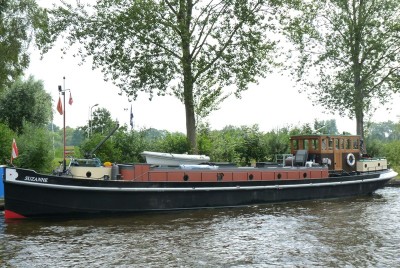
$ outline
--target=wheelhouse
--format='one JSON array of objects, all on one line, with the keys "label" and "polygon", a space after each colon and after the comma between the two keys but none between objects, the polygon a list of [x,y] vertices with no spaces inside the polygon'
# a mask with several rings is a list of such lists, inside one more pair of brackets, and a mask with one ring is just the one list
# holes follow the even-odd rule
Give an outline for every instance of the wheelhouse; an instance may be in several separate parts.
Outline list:
[{"label": "wheelhouse", "polygon": [[291,152],[294,156],[300,152],[304,153],[305,162],[306,161],[311,164],[328,165],[329,169],[337,171],[342,170],[350,172],[352,171],[356,171],[356,161],[361,159],[364,144],[359,135],[297,135],[290,138]]}]

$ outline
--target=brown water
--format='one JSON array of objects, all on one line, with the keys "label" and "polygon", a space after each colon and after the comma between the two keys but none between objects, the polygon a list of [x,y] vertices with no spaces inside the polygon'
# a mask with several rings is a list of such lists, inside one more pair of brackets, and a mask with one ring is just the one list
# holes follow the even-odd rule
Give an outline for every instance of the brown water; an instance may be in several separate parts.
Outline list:
[{"label": "brown water", "polygon": [[268,205],[231,209],[213,209],[160,214],[139,215],[120,218],[105,218],[43,221],[31,220],[4,222],[4,216],[0,215],[0,267],[246,267],[400,267],[400,188],[385,188],[370,196],[338,200],[312,201]]}]

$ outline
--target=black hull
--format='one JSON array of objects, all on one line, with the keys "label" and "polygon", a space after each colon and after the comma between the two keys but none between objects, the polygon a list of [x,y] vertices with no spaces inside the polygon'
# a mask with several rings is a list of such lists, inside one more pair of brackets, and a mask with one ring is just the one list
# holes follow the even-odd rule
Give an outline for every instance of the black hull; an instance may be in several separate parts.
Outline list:
[{"label": "black hull", "polygon": [[4,180],[5,192],[5,208],[6,218],[31,217],[65,217],[91,215],[122,214],[144,212],[178,210],[223,207],[231,207],[270,203],[344,197],[370,194],[382,187],[391,179],[390,171],[384,172],[331,178],[308,180],[221,182],[206,183],[140,182],[83,180],[61,177],[47,176],[46,182],[26,181],[19,178],[34,177],[39,175],[31,171],[18,169],[19,177],[11,181]]}]

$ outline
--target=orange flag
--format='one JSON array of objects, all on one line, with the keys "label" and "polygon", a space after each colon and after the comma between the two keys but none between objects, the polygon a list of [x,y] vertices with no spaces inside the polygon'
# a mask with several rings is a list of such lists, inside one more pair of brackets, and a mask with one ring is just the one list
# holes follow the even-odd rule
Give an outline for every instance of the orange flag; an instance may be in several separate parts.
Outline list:
[{"label": "orange flag", "polygon": [[61,114],[59,115],[63,115],[63,109],[61,101],[61,97],[59,97],[59,100],[57,106],[57,111]]}]

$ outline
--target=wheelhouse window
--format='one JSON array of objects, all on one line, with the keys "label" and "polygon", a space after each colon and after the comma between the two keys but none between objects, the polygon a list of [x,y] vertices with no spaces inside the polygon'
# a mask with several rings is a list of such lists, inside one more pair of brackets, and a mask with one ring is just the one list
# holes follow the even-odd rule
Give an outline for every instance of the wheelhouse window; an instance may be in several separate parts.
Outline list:
[{"label": "wheelhouse window", "polygon": [[326,138],[322,138],[321,141],[321,148],[322,150],[326,150],[327,148],[327,139]]},{"label": "wheelhouse window", "polygon": [[294,150],[298,150],[299,149],[299,145],[298,140],[294,139],[293,141],[292,139],[292,146]]},{"label": "wheelhouse window", "polygon": [[313,139],[312,142],[312,149],[315,150],[319,150],[319,140],[317,139]]},{"label": "wheelhouse window", "polygon": [[309,149],[309,140],[305,140],[303,141],[304,147],[304,149],[307,150]]},{"label": "wheelhouse window", "polygon": [[329,139],[328,146],[329,150],[332,150],[333,148],[333,139]]},{"label": "wheelhouse window", "polygon": [[359,139],[353,141],[353,149],[358,149],[359,145],[357,144],[359,143],[358,140]]},{"label": "wheelhouse window", "polygon": [[351,149],[351,139],[346,139],[346,149]]}]

